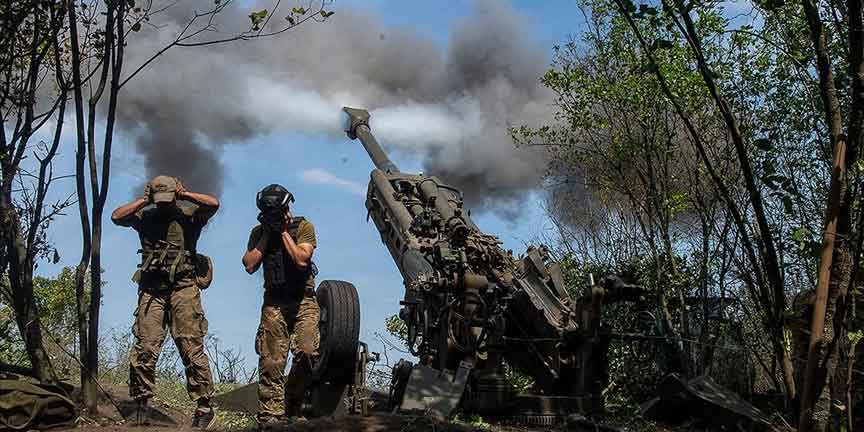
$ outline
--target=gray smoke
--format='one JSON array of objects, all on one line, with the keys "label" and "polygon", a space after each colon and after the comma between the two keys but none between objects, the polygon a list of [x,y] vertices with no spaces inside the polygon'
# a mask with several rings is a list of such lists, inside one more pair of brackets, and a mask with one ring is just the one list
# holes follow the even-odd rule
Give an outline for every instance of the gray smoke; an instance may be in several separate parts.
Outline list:
[{"label": "gray smoke", "polygon": [[[120,114],[121,125],[136,134],[136,148],[145,157],[147,174],[181,173],[190,187],[219,194],[223,169],[218,158],[222,146],[241,143],[259,135],[287,129],[341,135],[338,110],[344,105],[366,107],[373,113],[372,129],[387,150],[421,157],[426,173],[438,175],[464,191],[472,208],[513,209],[512,203],[540,182],[545,162],[542,152],[515,148],[506,127],[534,122],[550,114],[551,97],[537,82],[548,64],[547,51],[528,36],[522,18],[509,6],[497,1],[476,1],[473,13],[451,27],[446,50],[410,31],[389,28],[372,16],[339,7],[327,22],[307,24],[276,39],[191,48],[175,48],[137,77],[123,95]],[[175,6],[166,25],[158,30],[143,30],[130,45],[129,67],[140,63],[146,56],[173,37],[188,15]],[[221,30],[248,26],[248,8],[224,13],[218,24]]]}]

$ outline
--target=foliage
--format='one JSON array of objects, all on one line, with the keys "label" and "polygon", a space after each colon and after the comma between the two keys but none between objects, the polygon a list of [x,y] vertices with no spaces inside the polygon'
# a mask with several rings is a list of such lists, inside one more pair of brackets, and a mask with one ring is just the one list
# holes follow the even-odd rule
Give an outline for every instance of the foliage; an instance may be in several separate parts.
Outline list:
[{"label": "foliage", "polygon": [[[46,336],[46,350],[55,373],[60,377],[68,377],[77,365],[75,357],[77,341],[77,316],[76,318],[74,268],[64,267],[55,277],[38,276],[34,278],[34,294],[39,312],[40,322]],[[0,361],[12,364],[29,365],[23,342],[13,319],[4,319],[0,325],[0,332],[3,336],[3,344],[0,348]],[[12,307],[0,298],[0,317],[12,315]]]},{"label": "foliage", "polygon": [[511,366],[505,363],[504,368],[504,372],[506,380],[515,390],[518,393],[523,393],[529,391],[533,386],[535,381],[530,375],[525,372]]},{"label": "foliage", "polygon": [[[654,343],[613,342],[610,348],[611,389],[607,389],[608,401],[626,410],[649,398],[662,374],[675,371],[690,376],[707,373],[748,395],[749,371],[740,380],[728,372],[729,360],[748,366],[783,324],[770,318],[776,312],[756,293],[748,274],[770,272],[764,261],[754,268],[742,248],[742,235],[751,236],[757,228],[740,163],[705,77],[697,67],[700,55],[706,58],[722,91],[736,95],[730,101],[741,114],[741,130],[752,141],[758,187],[763,188],[770,227],[776,229],[789,293],[808,287],[814,273],[814,234],[820,231],[813,207],[824,190],[824,162],[802,143],[812,142],[814,114],[801,109],[808,104],[797,99],[784,112],[782,95],[759,92],[777,85],[800,97],[800,85],[785,66],[767,59],[777,53],[746,37],[754,28],[737,31],[720,4],[710,3],[694,7],[694,30],[704,42],[698,55],[684,36],[669,3],[636,5],[627,1],[588,0],[581,2],[588,28],[581,36],[556,47],[553,66],[541,80],[556,96],[556,117],[543,126],[513,128],[513,136],[521,145],[542,147],[548,151],[547,189],[550,193],[548,212],[558,232],[555,245],[570,292],[583,295],[590,279],[613,273],[646,289],[649,302],[605,306],[610,331],[638,333],[656,338]],[[789,349],[781,342],[775,343],[763,364],[781,364]],[[761,369],[777,389],[781,387],[776,366]],[[758,140],[773,129],[782,129],[776,141]],[[793,172],[804,172],[807,179],[795,179]],[[777,128],[778,120],[794,127]],[[709,150],[702,154],[696,140]],[[742,322],[756,322],[757,326],[743,326]]]},{"label": "foliage", "polygon": [[[63,54],[58,35],[64,32],[65,2],[10,1],[0,5],[0,12],[4,17],[0,24],[0,107],[3,123],[0,133],[0,236],[0,277],[5,278],[0,295],[11,311],[8,315],[15,320],[24,343],[24,348],[34,373],[42,379],[50,378],[50,361],[44,347],[38,308],[34,297],[33,276],[37,261],[53,256],[55,263],[59,257],[47,240],[46,231],[53,220],[72,204],[71,198],[53,201],[47,197],[53,183],[61,177],[54,172],[53,160],[58,151],[63,122],[55,119],[63,119],[68,92],[62,74],[50,73],[63,69]],[[53,139],[39,140],[38,135],[53,136]],[[49,130],[51,124],[56,126],[53,135]]]},{"label": "foliage", "polygon": [[12,309],[4,303],[0,303],[0,362],[19,365],[25,365],[29,366],[29,362],[24,345],[14,319]]},{"label": "foliage", "polygon": [[453,423],[458,424],[465,425],[475,429],[476,430],[483,430],[481,431],[491,430],[492,425],[480,416],[475,414],[463,417],[463,416],[457,414],[453,419]]},{"label": "foliage", "polygon": [[385,319],[385,331],[407,347],[408,341],[408,331],[407,324],[397,315],[391,315]]}]

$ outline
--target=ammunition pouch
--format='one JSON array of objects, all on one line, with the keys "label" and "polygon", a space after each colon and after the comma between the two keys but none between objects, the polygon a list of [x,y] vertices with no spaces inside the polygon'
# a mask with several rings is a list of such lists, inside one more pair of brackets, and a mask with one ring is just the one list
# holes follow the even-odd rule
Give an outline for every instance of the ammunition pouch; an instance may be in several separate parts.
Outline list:
[{"label": "ammunition pouch", "polygon": [[138,266],[138,270],[133,277],[133,281],[137,283],[143,279],[156,280],[169,283],[173,283],[194,273],[196,269],[196,263],[193,257],[193,253],[166,241],[159,241],[155,248],[142,248],[137,251],[142,254],[142,261]]},{"label": "ammunition pouch", "polygon": [[273,251],[269,251],[263,256],[262,264],[264,273],[265,287],[270,288],[280,287],[294,284],[305,285],[306,280],[310,277],[315,277],[318,273],[318,269],[314,262],[311,262],[309,267],[303,270],[298,268],[281,246],[278,250]]},{"label": "ammunition pouch", "polygon": [[213,279],[214,266],[210,257],[199,253],[195,255],[195,271],[194,269],[196,284],[199,289],[205,289],[209,287]]},{"label": "ammunition pouch", "polygon": [[289,271],[288,266],[294,267],[292,263],[286,262],[286,252],[280,247],[278,250],[265,252],[262,262],[265,284],[267,288],[286,285],[289,281],[288,275]]},{"label": "ammunition pouch", "polygon": [[[307,281],[311,277],[317,276],[318,272],[317,266],[312,261],[306,269],[298,269],[280,241],[269,243],[268,249],[264,254],[262,262],[265,284],[265,289],[272,289],[279,290],[297,287],[298,295],[302,294]],[[283,226],[276,231],[274,226],[271,232],[281,232],[285,229],[296,242],[300,224],[305,218],[297,216],[290,224],[284,225],[284,218],[280,219]],[[268,212],[259,214],[259,221],[264,225],[268,222],[277,222],[268,216]]]}]

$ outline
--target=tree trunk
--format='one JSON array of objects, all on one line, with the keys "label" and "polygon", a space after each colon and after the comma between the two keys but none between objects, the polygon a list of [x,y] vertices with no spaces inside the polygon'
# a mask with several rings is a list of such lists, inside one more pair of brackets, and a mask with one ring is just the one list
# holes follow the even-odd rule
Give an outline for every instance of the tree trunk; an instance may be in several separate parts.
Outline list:
[{"label": "tree trunk", "polygon": [[[835,249],[835,243],[841,242],[840,238],[843,234],[838,229],[838,220],[842,210],[841,198],[843,193],[844,184],[846,151],[844,139],[840,138],[835,147],[835,158],[828,204],[827,221],[823,239],[823,249],[820,261],[818,280],[811,324],[807,364],[804,376],[804,389],[802,393],[799,426],[800,431],[824,430],[829,418],[825,410],[830,411],[830,398],[824,394],[823,388],[828,371],[834,337],[834,316],[840,285],[851,276],[851,259],[847,245],[843,244]],[[833,262],[836,254],[838,263]]]},{"label": "tree trunk", "polygon": [[791,396],[793,398],[797,389],[793,364],[789,349],[784,343],[785,337],[784,330],[781,326],[775,329],[772,339],[772,349],[781,370],[785,392],[787,396],[787,405],[792,405]]},{"label": "tree trunk", "polygon": [[87,151],[85,133],[84,105],[82,92],[81,59],[77,22],[77,6],[73,0],[67,0],[67,8],[69,23],[70,38],[69,42],[72,56],[72,83],[76,123],[76,189],[82,234],[82,252],[75,274],[77,305],[77,313],[79,337],[79,359],[81,363],[80,375],[82,386],[82,401],[85,408],[91,412],[95,412],[97,401],[95,378],[88,367],[89,350],[94,349],[90,344],[87,307],[85,303],[86,297],[86,285],[85,280],[91,254],[91,236],[85,183],[86,173],[84,168]]},{"label": "tree trunk", "polygon": [[4,184],[4,190],[0,195],[0,218],[3,222],[3,231],[2,238],[4,242],[5,256],[12,296],[11,302],[13,307],[17,326],[22,338],[34,376],[40,380],[46,381],[51,378],[48,356],[44,348],[40,322],[33,292],[32,266],[27,265],[26,247],[20,231],[20,223],[16,210],[12,205],[11,194]]},{"label": "tree trunk", "polygon": [[[830,320],[826,315],[834,303],[829,297],[829,283],[833,280],[836,284],[838,275],[833,264],[835,242],[842,239],[836,235],[845,233],[837,230],[838,219],[848,211],[849,202],[841,202],[845,195],[846,168],[855,161],[854,153],[860,137],[854,136],[849,149],[843,131],[843,119],[834,79],[827,39],[819,13],[818,4],[810,0],[803,0],[802,5],[816,57],[816,68],[819,78],[819,86],[826,122],[834,149],[834,160],[832,168],[822,252],[814,305],[807,365],[804,377],[804,389],[801,396],[799,431],[808,432],[815,426],[814,406],[825,382],[827,361],[831,354],[825,336],[830,334],[833,327],[833,313]],[[860,36],[857,30],[860,26],[860,2],[850,2],[850,6],[855,12],[850,26],[857,31],[850,31],[852,44],[860,46]],[[853,118],[850,131],[856,135],[860,125],[860,118]],[[861,91],[860,82],[853,73],[856,89]],[[860,91],[853,95],[856,104],[860,103]],[[854,56],[858,54],[853,46],[850,55]],[[848,156],[847,151],[852,150],[853,154]]]},{"label": "tree trunk", "polygon": [[[25,281],[16,288],[16,284],[12,284],[12,288],[15,292],[15,311],[16,323],[23,340],[25,344],[25,348],[32,368],[33,375],[41,381],[49,381],[51,378],[49,358],[44,348],[41,327],[41,323],[37,311],[34,305],[34,300],[32,292],[32,278],[29,284]],[[26,293],[26,285],[29,285],[30,293]]]},{"label": "tree trunk", "polygon": [[90,409],[96,409],[97,394],[96,383],[99,371],[99,326],[99,321],[101,301],[101,214],[93,216],[93,240],[91,252],[90,281],[89,326],[88,335],[88,348],[85,364],[92,378],[88,382],[89,387],[85,404]]}]

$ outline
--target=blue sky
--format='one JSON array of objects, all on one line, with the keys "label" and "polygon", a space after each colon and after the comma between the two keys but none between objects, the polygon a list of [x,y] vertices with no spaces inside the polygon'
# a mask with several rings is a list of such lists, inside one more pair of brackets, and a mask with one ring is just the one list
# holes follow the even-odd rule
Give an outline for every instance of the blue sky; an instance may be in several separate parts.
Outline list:
[{"label": "blue sky", "polygon": [[[384,318],[398,312],[402,291],[401,278],[371,222],[366,221],[364,193],[372,165],[359,143],[324,135],[311,135],[288,131],[257,138],[242,145],[228,145],[220,157],[226,172],[221,210],[207,226],[199,244],[199,250],[213,257],[216,267],[214,283],[203,295],[210,331],[226,344],[241,349],[251,370],[257,360],[253,343],[258,322],[262,293],[260,273],[253,276],[246,275],[240,262],[250,228],[256,223],[255,193],[262,187],[273,182],[287,186],[297,197],[293,211],[310,219],[316,226],[319,246],[314,255],[320,271],[318,280],[339,279],[353,282],[361,293],[362,337],[375,351],[381,344],[374,343],[373,332],[382,331]],[[138,247],[135,231],[113,226],[106,216],[103,250],[105,288],[101,324],[104,334],[110,330],[125,331],[131,324],[138,293],[130,278],[139,259],[135,252]],[[452,23],[470,13],[472,1],[432,2],[374,0],[335,2],[334,11],[346,5],[363,8],[390,26],[410,29],[436,42],[444,50]],[[542,2],[516,1],[512,4],[525,18],[525,25],[550,55],[553,45],[578,32],[582,18],[575,1],[551,0]],[[122,133],[117,136],[111,185],[106,214],[138,194],[145,180],[142,158],[135,153],[133,144]],[[515,222],[503,220],[492,214],[474,215],[478,225],[485,231],[500,236],[506,247],[518,253],[547,226],[536,195],[524,207],[524,216]],[[61,266],[75,266],[80,252],[79,223],[76,210],[72,209],[55,223],[50,234],[62,257],[57,265],[42,263],[38,273],[45,275],[55,274]],[[420,161],[395,154],[395,162],[406,172],[419,170]],[[72,171],[72,146],[65,145],[56,165]],[[73,180],[66,180],[56,194],[73,190]]]}]

